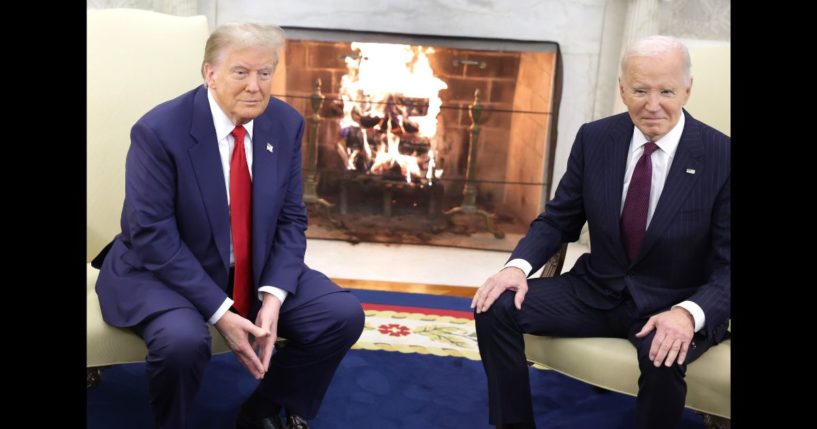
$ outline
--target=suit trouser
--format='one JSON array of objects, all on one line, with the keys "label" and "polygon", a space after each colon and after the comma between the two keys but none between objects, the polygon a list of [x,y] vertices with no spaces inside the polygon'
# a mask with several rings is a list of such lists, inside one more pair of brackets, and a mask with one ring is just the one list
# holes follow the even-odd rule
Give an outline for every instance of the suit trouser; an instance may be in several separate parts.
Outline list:
[{"label": "suit trouser", "polygon": [[[315,416],[336,369],[343,357],[360,336],[363,327],[364,315],[359,302],[354,295],[337,287],[337,292],[325,294],[292,308],[288,307],[291,297],[285,301],[279,317],[278,335],[287,339],[287,345],[273,354],[267,373],[251,397],[255,405],[272,409],[274,405],[281,406],[307,419]],[[181,308],[158,314],[133,328],[145,340],[148,350],[146,370],[149,380],[150,401],[158,428],[186,428],[193,397],[200,387],[202,375],[211,355],[211,340],[206,322],[200,313],[188,308]],[[318,272],[307,269],[299,287],[309,287],[310,282],[331,281]]]},{"label": "suit trouser", "polygon": [[628,338],[636,348],[641,374],[638,381],[639,389],[636,414],[637,428],[676,428],[681,419],[686,395],[685,373],[687,364],[695,360],[713,344],[700,333],[693,337],[694,348],[690,346],[684,365],[674,363],[671,367],[661,366],[656,368],[648,356],[655,330],[643,339],[635,338],[649,317],[638,317],[632,298],[627,293],[619,304],[607,311],[591,307],[576,297],[571,283],[580,281],[564,275],[552,278],[528,279],[529,290],[520,311],[513,304],[514,292],[505,291],[485,313],[474,314],[479,348],[488,383],[489,399],[489,423],[504,424],[534,422],[527,362],[525,357],[523,333],[567,337],[607,337]]}]

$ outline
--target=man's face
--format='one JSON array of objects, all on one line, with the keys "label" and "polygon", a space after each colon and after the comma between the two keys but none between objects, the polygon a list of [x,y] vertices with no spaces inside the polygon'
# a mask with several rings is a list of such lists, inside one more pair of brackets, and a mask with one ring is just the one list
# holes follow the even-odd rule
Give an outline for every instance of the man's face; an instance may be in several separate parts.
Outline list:
[{"label": "man's face", "polygon": [[668,133],[677,123],[682,113],[682,107],[686,104],[691,92],[692,80],[687,84],[684,78],[682,53],[678,50],[670,50],[661,54],[648,56],[631,56],[627,62],[625,71],[619,81],[622,99],[635,126],[651,141],[656,141]]},{"label": "man's face", "polygon": [[205,74],[208,87],[212,90],[215,100],[228,117],[237,125],[242,125],[259,116],[266,108],[269,102],[274,65],[274,54],[267,49],[260,47],[247,47],[243,48],[229,48],[219,56],[215,64],[205,63]]}]

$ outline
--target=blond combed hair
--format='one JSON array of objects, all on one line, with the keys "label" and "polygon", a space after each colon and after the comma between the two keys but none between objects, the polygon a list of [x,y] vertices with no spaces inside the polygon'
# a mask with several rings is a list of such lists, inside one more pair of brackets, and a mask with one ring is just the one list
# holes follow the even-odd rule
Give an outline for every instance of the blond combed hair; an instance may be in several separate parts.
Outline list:
[{"label": "blond combed hair", "polygon": [[273,66],[277,67],[280,49],[286,40],[284,31],[280,27],[270,24],[242,23],[228,23],[217,27],[209,37],[206,43],[201,70],[202,76],[206,78],[205,73],[205,64],[216,65],[221,61],[223,55],[228,49],[252,47],[261,47],[269,49],[273,54]]}]

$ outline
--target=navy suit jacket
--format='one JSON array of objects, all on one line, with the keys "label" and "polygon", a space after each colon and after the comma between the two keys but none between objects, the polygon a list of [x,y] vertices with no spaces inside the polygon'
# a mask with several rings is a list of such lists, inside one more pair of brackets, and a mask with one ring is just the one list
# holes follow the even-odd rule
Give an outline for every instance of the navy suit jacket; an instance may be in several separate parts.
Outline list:
[{"label": "navy suit jacket", "polygon": [[[214,126],[205,87],[201,86],[149,111],[133,125],[126,165],[126,189],[121,221],[122,232],[115,237],[103,262],[96,287],[104,320],[112,325],[122,327],[133,326],[153,314],[173,308],[193,308],[208,319],[226,299],[229,272],[230,222],[227,195]],[[290,292],[286,302],[291,306],[327,292],[319,288],[299,287],[299,278],[305,267],[303,259],[306,247],[305,231],[307,223],[305,207],[302,202],[301,143],[304,127],[304,117],[284,102],[272,97],[266,111],[254,120],[253,149],[252,265],[254,285],[271,285]]]},{"label": "navy suit jacket", "polygon": [[566,170],[553,199],[546,206],[545,211],[533,221],[529,230],[514,250],[511,257],[525,259],[537,270],[566,242],[576,241],[586,220],[589,227],[591,250],[579,258],[568,276],[576,294],[582,301],[596,308],[607,309],[617,305],[625,288],[633,298],[640,315],[646,316],[665,310],[685,300],[691,300],[700,306],[705,314],[704,335],[711,335],[716,343],[724,337],[730,313],[731,280],[730,276],[731,254],[731,159],[730,138],[695,119],[685,111],[685,126],[665,184],[637,257],[629,262],[622,240],[619,222],[626,162],[634,126],[627,112],[585,124],[580,128],[570,154]]}]

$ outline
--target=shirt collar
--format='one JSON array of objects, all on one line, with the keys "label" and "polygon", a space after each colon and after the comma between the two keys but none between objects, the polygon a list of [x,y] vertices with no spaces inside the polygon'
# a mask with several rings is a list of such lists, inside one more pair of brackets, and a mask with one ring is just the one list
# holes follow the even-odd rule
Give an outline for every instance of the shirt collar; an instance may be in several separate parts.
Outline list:
[{"label": "shirt collar", "polygon": [[[231,134],[236,125],[233,123],[223,111],[214,98],[210,89],[208,88],[207,93],[210,110],[213,118],[217,139],[219,141],[221,141]],[[250,140],[252,142],[253,126],[254,120],[252,120],[243,125]]]},{"label": "shirt collar", "polygon": [[[683,111],[682,114],[674,127],[664,136],[655,142],[658,147],[672,158],[677,150],[683,131],[685,123],[685,114]],[[631,146],[633,152],[649,141],[636,126],[633,136],[633,143]]]}]

